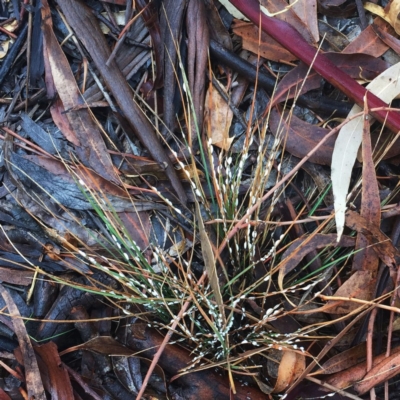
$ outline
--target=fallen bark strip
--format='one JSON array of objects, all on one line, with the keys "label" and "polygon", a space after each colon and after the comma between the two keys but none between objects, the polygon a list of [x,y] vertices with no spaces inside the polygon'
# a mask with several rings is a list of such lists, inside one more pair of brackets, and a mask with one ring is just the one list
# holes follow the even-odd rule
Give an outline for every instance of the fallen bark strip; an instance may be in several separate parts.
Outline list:
[{"label": "fallen bark strip", "polygon": [[[364,97],[368,92],[368,106],[373,109],[388,107],[388,105],[363,87],[336,66],[315,48],[308,44],[300,34],[289,24],[275,18],[269,17],[260,10],[260,6],[257,0],[229,0],[233,5],[256,25],[269,35],[302,61],[310,66],[327,81],[340,90],[350,99],[356,103],[362,108],[364,104]],[[393,112],[389,112],[382,110],[370,112],[373,116],[396,133],[400,130],[400,114]]]},{"label": "fallen bark strip", "polygon": [[17,39],[15,41],[3,62],[0,71],[0,85],[1,85],[9,72],[15,60],[15,59],[24,43],[27,33],[28,28],[28,24],[27,23],[19,34]]},{"label": "fallen bark strip", "polygon": [[28,399],[46,400],[45,392],[38,365],[30,339],[20,313],[9,292],[0,284],[0,294],[4,300],[7,306],[8,312],[11,316],[15,334],[18,340],[21,353],[23,358],[23,362],[25,370],[25,377]]},{"label": "fallen bark strip", "polygon": [[[121,71],[113,59],[108,66],[106,65],[111,53],[107,42],[94,15],[90,11],[80,0],[63,0],[58,3],[69,24],[72,28],[79,39],[84,45],[122,111],[125,117],[134,130],[137,136],[153,157],[161,166],[165,166],[165,172],[180,200],[184,205],[187,201],[187,196],[177,175],[173,165],[159,141],[154,131],[152,126],[143,112],[133,99],[133,93]],[[126,132],[131,140],[135,139],[130,131]]]}]

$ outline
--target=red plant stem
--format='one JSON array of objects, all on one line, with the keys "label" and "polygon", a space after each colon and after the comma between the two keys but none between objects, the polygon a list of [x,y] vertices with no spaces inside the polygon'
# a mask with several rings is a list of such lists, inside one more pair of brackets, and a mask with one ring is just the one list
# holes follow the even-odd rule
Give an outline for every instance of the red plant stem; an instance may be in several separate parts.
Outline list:
[{"label": "red plant stem", "polygon": [[[285,48],[302,61],[310,66],[327,81],[340,90],[350,99],[356,103],[362,108],[364,104],[364,96],[368,91],[368,104],[370,108],[388,107],[388,105],[370,92],[333,64],[321,52],[316,56],[318,50],[310,45],[292,26],[285,22],[275,18],[269,17],[260,10],[260,6],[257,0],[229,0],[233,5],[256,25],[278,42]],[[400,116],[398,113],[379,110],[370,113],[377,119],[396,133],[400,130]]]}]

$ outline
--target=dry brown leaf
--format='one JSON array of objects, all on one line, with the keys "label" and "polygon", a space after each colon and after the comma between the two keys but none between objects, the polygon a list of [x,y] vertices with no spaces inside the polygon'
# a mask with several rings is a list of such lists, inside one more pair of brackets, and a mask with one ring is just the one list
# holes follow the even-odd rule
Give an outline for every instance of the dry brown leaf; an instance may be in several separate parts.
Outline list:
[{"label": "dry brown leaf", "polygon": [[[366,362],[362,362],[352,366],[351,367],[336,373],[325,380],[325,382],[338,388],[339,389],[343,389],[353,385],[356,382],[361,381],[367,372],[366,367]],[[374,367],[386,359],[386,355],[387,354],[383,353],[378,355],[373,358],[373,367]],[[400,346],[392,349],[393,356],[395,354],[399,354],[400,350]],[[350,356],[349,360],[351,363],[352,357]],[[365,342],[361,346],[365,347]]]},{"label": "dry brown leaf", "polygon": [[381,362],[376,365],[364,376],[363,380],[354,384],[354,388],[358,394],[362,395],[374,387],[385,382],[399,373],[400,369],[400,353],[395,353],[388,356],[386,356]]},{"label": "dry brown leaf", "polygon": [[[101,191],[103,195],[113,195],[118,196],[122,198],[127,198],[128,196],[125,190],[120,187],[112,182],[104,178],[94,171],[81,165],[77,165],[75,170],[77,175],[85,184],[85,185],[94,190]],[[46,168],[51,163],[47,162]],[[60,165],[58,167],[61,171],[62,166]]]},{"label": "dry brown leaf", "polygon": [[208,26],[210,30],[210,35],[212,39],[218,43],[227,50],[232,51],[233,49],[232,39],[228,30],[225,26],[222,20],[217,8],[215,4],[212,0],[206,0],[204,3],[206,7],[207,19]]},{"label": "dry brown leaf", "polygon": [[[383,19],[377,16],[373,21],[373,23],[363,30],[359,36],[343,50],[343,53],[361,53],[368,54],[372,55],[376,57],[380,57],[389,47],[376,35],[375,31],[375,27],[381,28],[382,30],[391,34],[394,32],[393,28]],[[383,11],[388,12],[390,5],[390,1]]]},{"label": "dry brown leaf", "polygon": [[373,25],[374,25],[379,26],[382,30],[386,31],[393,32],[393,29],[383,20],[379,18],[376,18],[373,24],[364,29],[359,36],[348,45],[341,53],[359,53],[368,54],[375,57],[379,57],[387,51],[388,47],[377,35],[373,29]]},{"label": "dry brown leaf", "polygon": [[125,212],[117,213],[118,217],[122,223],[122,226],[125,227],[130,239],[144,252],[150,245],[149,241],[151,229],[151,223],[148,212],[142,211],[136,212]]},{"label": "dry brown leaf", "polygon": [[297,59],[298,58],[285,49],[277,42],[264,32],[259,33],[259,29],[253,24],[240,21],[235,21],[232,27],[234,33],[242,38],[243,43],[242,44],[243,49],[248,50],[256,54],[260,54],[260,56],[269,60],[278,62],[289,63]]},{"label": "dry brown leaf", "polygon": [[368,2],[364,4],[365,9],[366,9],[372,13],[377,15],[382,18],[390,24],[395,30],[397,34],[400,34],[400,23],[399,19],[400,15],[400,1],[396,0],[392,0],[385,9],[381,7],[374,3]]},{"label": "dry brown leaf", "polygon": [[358,345],[349,349],[343,351],[335,355],[321,365],[321,369],[317,370],[312,374],[332,374],[340,372],[364,361],[366,357],[366,347],[364,342]]},{"label": "dry brown leaf", "polygon": [[74,397],[71,382],[67,370],[64,368],[59,355],[56,344],[53,341],[40,346],[35,346],[35,352],[38,356],[38,361],[41,368],[42,376],[46,376],[45,382],[47,391],[50,393],[52,399],[73,399]]},{"label": "dry brown leaf", "polygon": [[[296,240],[292,243],[284,253],[282,257],[283,260],[280,265],[278,279],[278,284],[280,289],[283,290],[283,278],[298,265],[306,255],[316,249],[331,246],[336,246],[337,234],[316,234],[312,237],[303,237]],[[343,236],[339,245],[343,247],[347,247],[354,246],[355,241],[354,238]]]},{"label": "dry brown leaf", "polygon": [[93,116],[88,109],[81,109],[73,111],[75,107],[84,104],[84,101],[74,77],[68,61],[53,31],[52,20],[49,6],[46,0],[44,0],[41,8],[43,23],[42,27],[44,40],[44,58],[48,60],[45,64],[46,72],[46,76],[51,75],[56,89],[60,97],[70,125],[74,131],[79,144],[76,148],[77,153],[81,161],[95,170],[106,179],[119,184],[119,180],[115,173],[114,168],[103,139],[100,129]]},{"label": "dry brown leaf", "polygon": [[282,359],[280,361],[277,380],[273,391],[277,393],[281,392],[288,388],[303,372],[305,369],[306,364],[305,361],[305,356],[294,351],[287,349],[283,351]]},{"label": "dry brown leaf", "polygon": [[373,248],[382,262],[390,268],[394,268],[396,266],[396,262],[395,258],[398,254],[397,250],[394,246],[391,240],[379,229],[374,226],[369,224],[367,220],[354,211],[348,210],[345,215],[346,219],[345,220],[346,226],[363,234],[368,237],[369,242],[373,244]]},{"label": "dry brown leaf", "polygon": [[[281,112],[275,108],[271,110],[269,122],[271,130],[274,136],[282,137],[282,143],[285,143],[285,150],[298,158],[302,158],[315,148],[318,143],[328,134],[329,130],[306,122],[287,111]],[[335,137],[331,136],[309,159],[308,161],[323,165],[329,165],[331,161],[333,149],[335,142]]]},{"label": "dry brown leaf", "polygon": [[233,138],[229,138],[229,131],[233,117],[233,113],[228,104],[220,95],[216,89],[211,84],[206,94],[205,105],[207,111],[209,127],[208,131],[212,144],[226,150],[230,148]]},{"label": "dry brown leaf", "polygon": [[73,129],[65,113],[65,111],[60,98],[57,98],[50,108],[50,111],[53,121],[59,129],[63,134],[66,139],[79,148],[80,143],[75,131]]},{"label": "dry brown leaf", "polygon": [[108,336],[99,336],[79,345],[71,347],[67,349],[62,352],[60,352],[60,356],[67,354],[74,351],[81,350],[86,350],[101,354],[119,356],[131,356],[134,352],[132,349],[128,348],[117,341],[113,338]]},{"label": "dry brown leaf", "polygon": [[[270,107],[282,101],[285,101],[298,95],[303,94],[311,90],[321,87],[321,76],[311,69],[305,63],[300,62],[298,66],[294,68],[290,71],[280,80],[274,93],[273,100]],[[353,54],[331,53],[325,53],[325,56],[338,67],[355,79],[371,80],[391,66],[389,63],[366,54]]]},{"label": "dry brown leaf", "polygon": [[378,37],[387,45],[398,54],[400,53],[400,40],[387,31],[383,30],[382,28],[377,25],[372,24],[374,25],[371,25],[375,32]]},{"label": "dry brown leaf", "polygon": [[[364,120],[362,138],[362,154],[363,158],[362,181],[362,194],[360,215],[370,222],[368,223],[378,229],[379,229],[381,221],[381,211],[380,198],[378,184],[376,177],[375,167],[373,159],[370,132],[370,118],[368,114],[367,99],[364,108]],[[372,244],[368,240],[362,233],[358,233],[355,249],[356,252],[353,259],[352,269],[358,271],[369,271],[372,277],[376,276],[379,265],[379,258],[374,249],[370,245]]]},{"label": "dry brown leaf", "polygon": [[307,27],[314,41],[317,42],[319,41],[319,34],[317,12],[317,0],[290,0],[290,3],[294,12],[297,14],[300,19]]},{"label": "dry brown leaf", "polygon": [[[299,18],[293,8],[294,4],[288,5],[285,0],[260,0],[260,6],[261,10],[268,15],[274,15],[274,17],[282,21],[286,22],[295,28],[303,37],[306,41],[314,45],[316,41],[315,41],[308,27],[304,21]],[[314,20],[316,17],[316,8],[314,8]],[[312,3],[312,0],[305,0],[306,3]],[[312,14],[308,17],[312,18]]]},{"label": "dry brown leaf", "polygon": [[[370,301],[373,297],[374,290],[376,283],[376,279],[374,279],[369,271],[356,271],[336,292],[333,296],[352,298]],[[361,306],[359,303],[348,301],[329,301],[322,309],[318,309],[318,311],[323,311],[332,314],[347,314],[355,310]]]}]

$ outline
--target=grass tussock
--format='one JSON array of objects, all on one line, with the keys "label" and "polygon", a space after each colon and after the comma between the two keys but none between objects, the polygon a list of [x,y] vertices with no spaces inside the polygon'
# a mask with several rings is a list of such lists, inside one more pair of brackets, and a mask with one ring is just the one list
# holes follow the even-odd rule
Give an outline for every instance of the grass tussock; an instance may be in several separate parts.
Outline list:
[{"label": "grass tussock", "polygon": [[[182,373],[218,366],[232,373],[258,376],[266,359],[274,360],[273,352],[288,349],[308,357],[307,346],[313,339],[326,337],[325,330],[333,321],[315,318],[301,325],[295,314],[318,306],[317,295],[346,264],[351,255],[347,250],[325,248],[289,273],[280,284],[278,278],[281,265],[293,240],[307,233],[309,241],[318,233],[330,233],[334,224],[329,218],[321,221],[312,219],[318,210],[325,207],[330,188],[320,189],[304,171],[298,181],[296,162],[284,152],[285,136],[273,136],[269,130],[269,115],[256,115],[256,89],[251,96],[246,126],[227,151],[212,144],[213,133],[206,118],[202,132],[197,123],[188,84],[184,79],[185,90],[181,89],[184,113],[181,121],[181,137],[170,148],[176,156],[175,165],[192,194],[190,204],[184,206],[151,183],[146,175],[135,174],[135,181],[128,177],[123,178],[121,184],[133,209],[142,201],[153,202],[154,210],[136,212],[134,234],[111,200],[95,182],[88,183],[70,162],[64,162],[97,217],[99,229],[86,231],[94,246],[78,240],[72,231],[68,240],[64,240],[64,262],[75,258],[112,278],[116,283],[112,289],[97,282],[93,287],[81,286],[71,280],[62,283],[103,296],[120,310],[121,318],[135,316],[163,332],[173,331],[172,341],[182,343],[193,352],[192,362]],[[309,233],[302,231],[290,215],[308,220]],[[148,109],[148,116],[158,131],[161,124],[155,112]],[[140,196],[132,194],[131,189],[137,185],[145,188]],[[309,269],[317,258],[321,261],[317,268]],[[290,213],[286,223],[283,211]],[[301,197],[296,190],[296,185],[300,185]],[[281,328],[289,320],[288,330]],[[291,179],[281,179],[291,173]],[[76,221],[76,216],[70,212],[70,217]],[[190,144],[186,138],[195,138]],[[129,166],[130,160],[122,155]]]}]

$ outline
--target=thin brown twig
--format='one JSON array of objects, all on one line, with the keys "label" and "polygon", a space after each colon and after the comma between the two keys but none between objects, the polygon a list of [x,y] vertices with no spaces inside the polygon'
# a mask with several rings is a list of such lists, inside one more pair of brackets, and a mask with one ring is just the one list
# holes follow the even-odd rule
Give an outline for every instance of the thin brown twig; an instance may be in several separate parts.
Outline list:
[{"label": "thin brown twig", "polygon": [[124,42],[126,36],[129,30],[129,29],[132,25],[141,15],[145,10],[147,8],[143,8],[136,16],[131,19],[121,32],[119,36],[118,40],[115,46],[106,62],[106,66],[109,66],[112,61],[115,57],[119,49]]},{"label": "thin brown twig", "polygon": [[338,393],[343,396],[347,397],[354,400],[362,400],[361,398],[355,395],[343,390],[336,387],[320,380],[316,378],[308,376],[306,379],[317,384],[330,390],[333,392]]},{"label": "thin brown twig", "polygon": [[81,386],[83,390],[95,400],[100,400],[103,398],[102,397],[98,395],[95,391],[90,388],[82,378],[81,375],[71,368],[66,364],[62,363],[63,366],[68,372],[75,381]]},{"label": "thin brown twig", "polygon": [[[372,368],[373,364],[373,339],[374,325],[378,309],[379,308],[375,308],[371,313],[368,323],[367,335],[366,342],[366,370],[367,374]],[[375,400],[376,396],[375,389],[371,387],[370,394],[370,400]]]},{"label": "thin brown twig", "polygon": [[[6,127],[1,127],[0,130],[3,130],[5,133],[18,139],[25,143],[28,147],[22,146],[20,147],[23,147],[30,151],[31,151],[37,154],[44,155],[53,159],[57,158],[51,154],[47,152],[39,146],[36,145],[28,140],[17,134],[17,133]],[[4,140],[6,136],[0,135],[0,138]]]},{"label": "thin brown twig", "polygon": [[380,308],[393,312],[400,313],[400,308],[392,306],[388,306],[383,304],[377,303],[373,301],[364,300],[350,297],[340,296],[327,296],[320,294],[319,293],[318,297],[325,301],[340,301],[353,302],[361,304],[373,306],[379,308]]},{"label": "thin brown twig", "polygon": [[18,36],[1,26],[0,27],[0,31],[6,34],[12,38],[12,39],[16,39],[17,37]]},{"label": "thin brown twig", "polygon": [[[253,226],[264,225],[268,225],[285,226],[289,225],[305,223],[319,221],[333,218],[332,215],[327,215],[325,216],[311,216],[307,218],[303,219],[288,221],[266,221],[262,220],[250,221],[249,220],[248,225]],[[204,223],[205,225],[209,225],[214,224],[226,222],[227,223],[236,223],[241,220],[228,220],[218,219],[214,219]]]}]

